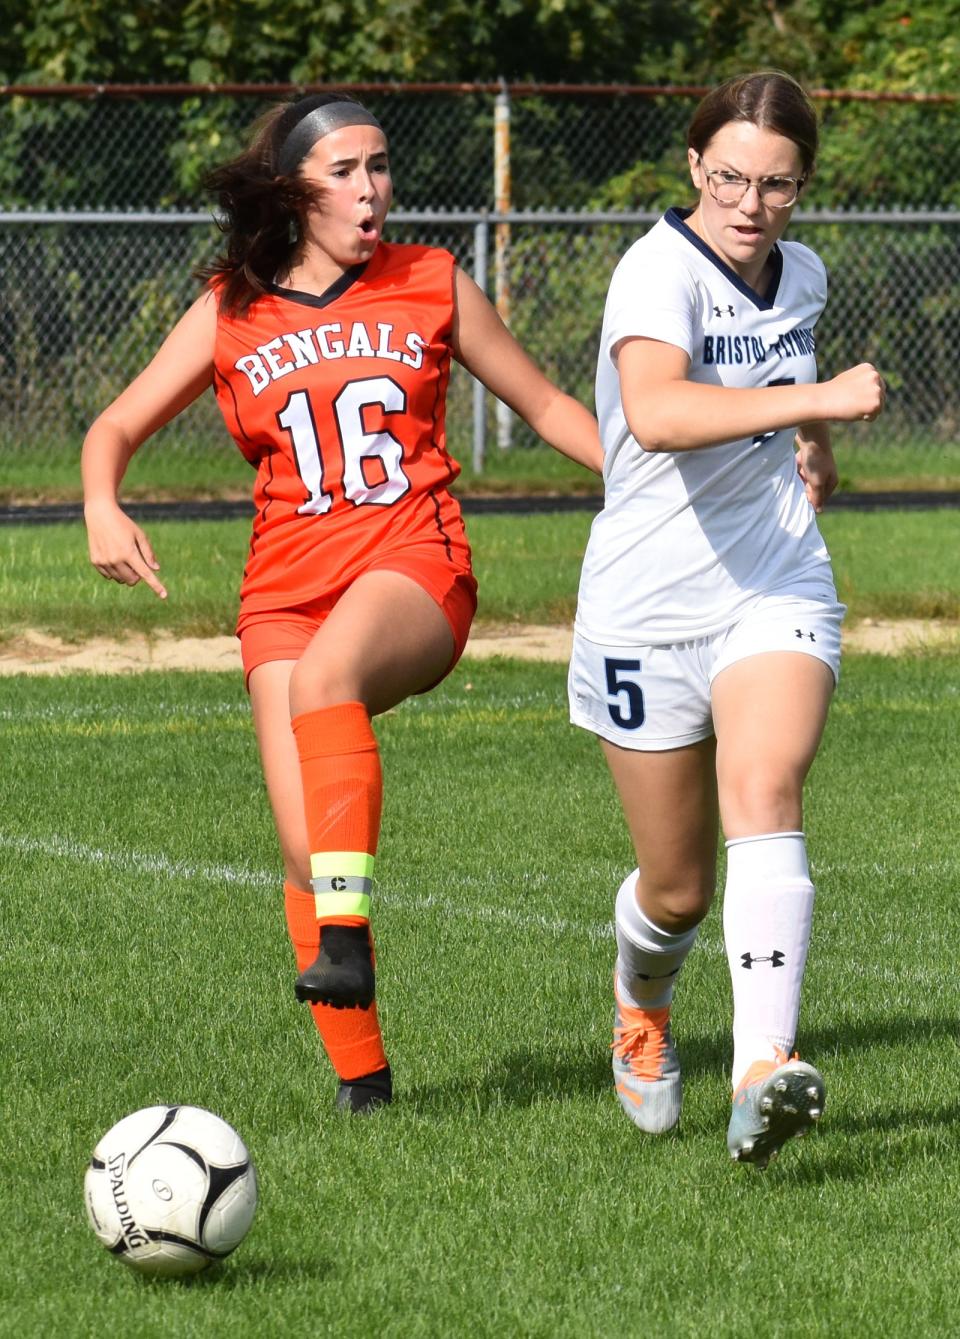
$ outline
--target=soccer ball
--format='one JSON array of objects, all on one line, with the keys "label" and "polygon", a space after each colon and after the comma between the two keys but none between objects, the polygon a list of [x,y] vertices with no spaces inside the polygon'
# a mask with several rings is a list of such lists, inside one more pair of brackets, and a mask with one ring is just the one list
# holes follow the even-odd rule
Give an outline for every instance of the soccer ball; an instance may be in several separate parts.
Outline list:
[{"label": "soccer ball", "polygon": [[113,1255],[142,1273],[158,1276],[193,1274],[233,1252],[249,1230],[257,1203],[256,1172],[243,1141],[228,1123],[207,1110],[192,1106],[153,1106],[134,1112],[116,1123],[98,1142],[85,1175],[85,1199],[88,1218],[96,1236]]}]

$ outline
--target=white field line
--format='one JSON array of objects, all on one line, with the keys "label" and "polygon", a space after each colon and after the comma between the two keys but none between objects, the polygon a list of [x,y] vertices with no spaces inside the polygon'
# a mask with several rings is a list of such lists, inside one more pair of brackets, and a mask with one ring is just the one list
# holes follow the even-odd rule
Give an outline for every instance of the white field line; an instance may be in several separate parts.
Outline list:
[{"label": "white field line", "polygon": [[[114,869],[128,875],[152,875],[184,881],[198,881],[216,885],[231,885],[253,890],[280,891],[280,874],[230,865],[177,861],[156,853],[122,850],[105,850],[60,837],[44,840],[0,832],[0,849]],[[613,922],[582,921],[472,902],[464,903],[437,894],[401,894],[378,890],[374,903],[403,910],[433,912],[479,924],[507,925],[523,933],[548,934],[558,938],[570,936],[595,942],[613,940]],[[871,871],[880,877],[927,877],[957,873],[957,861],[920,862],[906,870],[874,863]],[[843,863],[814,866],[815,879],[863,871],[863,867]],[[821,918],[829,914],[826,905],[819,912]],[[722,951],[722,943],[708,946]],[[706,949],[701,941],[700,952]]]},{"label": "white field line", "polygon": [[[128,875],[142,874],[220,885],[226,884],[257,890],[279,891],[281,880],[279,874],[222,864],[209,864],[178,861],[155,853],[97,848],[60,837],[45,840],[0,832],[0,849],[118,870]],[[375,904],[407,910],[440,912],[444,915],[475,922],[508,925],[520,931],[559,937],[572,936],[593,941],[613,939],[613,922],[586,922],[473,903],[466,904],[438,895],[405,895],[379,891],[374,894]]]}]

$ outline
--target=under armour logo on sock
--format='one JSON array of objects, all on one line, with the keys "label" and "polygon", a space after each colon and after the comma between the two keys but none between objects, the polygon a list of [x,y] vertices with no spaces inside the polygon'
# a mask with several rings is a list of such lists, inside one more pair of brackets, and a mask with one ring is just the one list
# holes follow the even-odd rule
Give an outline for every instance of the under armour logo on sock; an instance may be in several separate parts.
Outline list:
[{"label": "under armour logo on sock", "polygon": [[757,963],[769,962],[775,968],[784,966],[785,956],[783,952],[775,949],[772,954],[768,956],[754,956],[747,952],[741,954],[741,960],[743,968],[747,970],[751,970],[753,965]]},{"label": "under armour logo on sock", "polygon": [[806,636],[812,642],[816,641],[815,633],[811,631],[807,632],[799,628],[795,629],[795,635],[797,639],[802,639]]}]

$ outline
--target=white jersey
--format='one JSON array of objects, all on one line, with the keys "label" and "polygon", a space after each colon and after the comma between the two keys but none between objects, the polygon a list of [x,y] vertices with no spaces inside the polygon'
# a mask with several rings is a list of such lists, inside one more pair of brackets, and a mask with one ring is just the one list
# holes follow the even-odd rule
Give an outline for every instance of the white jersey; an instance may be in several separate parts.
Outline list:
[{"label": "white jersey", "polygon": [[690,356],[690,381],[742,388],[817,381],[813,329],[826,301],[826,273],[820,258],[803,245],[781,241],[772,252],[773,276],[765,297],[759,296],[683,223],[687,212],[672,209],[620,260],[612,279],[605,308],[596,384],[596,402],[604,451],[605,504],[592,526],[581,577],[576,626],[579,634],[597,643],[619,645],[663,644],[710,635],[734,623],[759,595],[791,592],[831,602],[836,599],[828,555],[796,469],[794,428],[709,447],[679,452],[648,453],[626,425],[612,349],[624,337],[646,337],[678,346]]}]

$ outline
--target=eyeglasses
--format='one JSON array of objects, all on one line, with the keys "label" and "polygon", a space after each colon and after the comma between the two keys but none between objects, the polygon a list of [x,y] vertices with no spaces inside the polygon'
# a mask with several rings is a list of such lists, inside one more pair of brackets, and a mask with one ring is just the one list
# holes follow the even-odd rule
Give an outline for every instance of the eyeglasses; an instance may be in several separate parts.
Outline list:
[{"label": "eyeglasses", "polygon": [[754,180],[726,170],[707,170],[701,157],[699,161],[704,173],[711,194],[720,206],[731,207],[739,204],[751,186],[755,186],[763,203],[771,208],[780,209],[787,208],[794,204],[805,181],[806,177],[772,176]]}]

